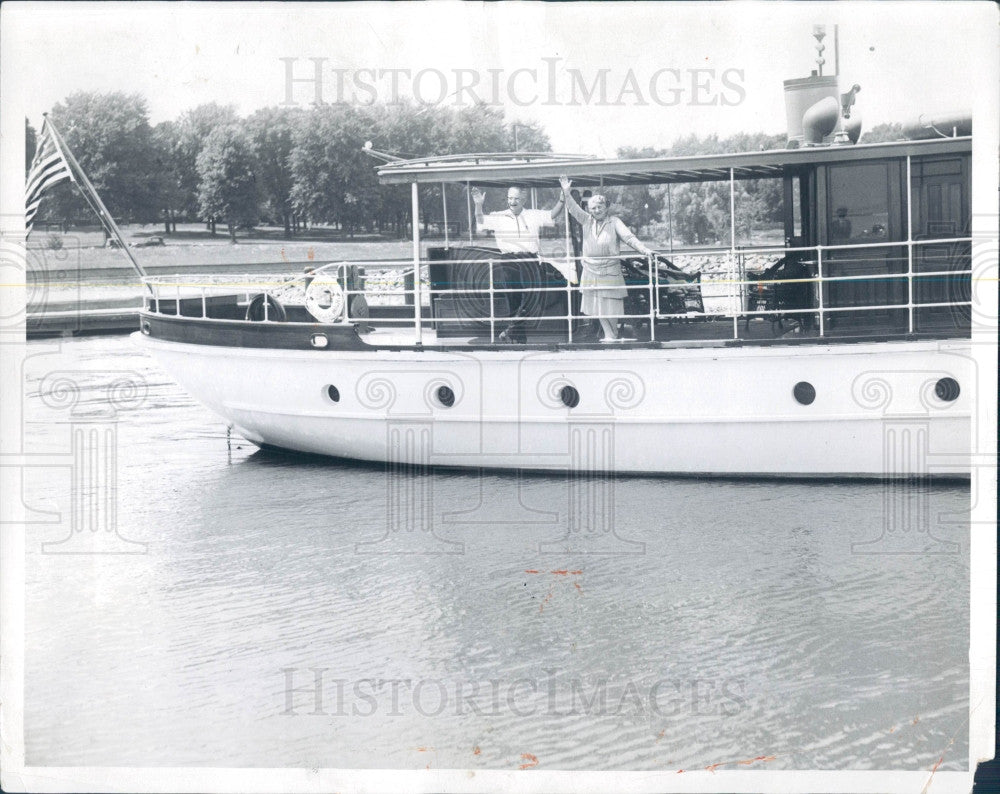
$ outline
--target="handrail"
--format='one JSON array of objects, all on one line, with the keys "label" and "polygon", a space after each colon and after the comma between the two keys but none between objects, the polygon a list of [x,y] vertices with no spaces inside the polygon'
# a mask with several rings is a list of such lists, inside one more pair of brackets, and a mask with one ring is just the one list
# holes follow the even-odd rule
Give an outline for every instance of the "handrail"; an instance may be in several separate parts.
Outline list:
[{"label": "handrail", "polygon": [[[657,320],[704,318],[733,319],[733,338],[739,338],[739,321],[756,317],[817,316],[819,337],[827,336],[827,317],[846,312],[905,310],[908,316],[907,329],[913,333],[915,309],[971,306],[971,300],[940,301],[927,294],[922,302],[914,287],[940,277],[963,278],[972,276],[971,261],[963,268],[916,270],[914,253],[936,246],[972,243],[972,237],[947,237],[934,239],[856,243],[829,246],[769,247],[730,249],[675,251],[669,260],[678,271],[685,272],[683,261],[694,259],[704,265],[699,285],[704,312],[668,312],[661,304],[662,290],[690,290],[692,282],[662,280],[657,257],[645,257],[648,277],[627,287],[644,292],[649,306],[641,312],[588,316],[597,320],[602,318],[649,322],[649,341],[656,341]],[[399,326],[405,317],[352,317],[352,299],[359,294],[376,302],[420,295],[423,308],[441,296],[486,296],[489,314],[481,316],[432,317],[433,324],[470,323],[488,324],[490,341],[497,341],[497,324],[513,326],[539,321],[566,321],[566,340],[573,342],[573,322],[581,318],[572,312],[573,292],[600,291],[605,285],[586,286],[563,283],[496,284],[495,269],[498,265],[540,261],[534,256],[515,257],[498,255],[495,259],[434,260],[432,264],[454,266],[477,264],[488,269],[487,287],[431,285],[424,277],[407,289],[405,280],[432,260],[376,260],[328,263],[305,272],[236,277],[229,275],[193,276],[182,274],[148,276],[142,280],[151,292],[143,301],[144,313],[179,317],[184,300],[193,300],[184,311],[211,322],[212,298],[237,294],[237,305],[249,305],[254,296],[265,295],[261,308],[264,322],[273,322],[273,299],[293,306],[315,277],[335,272],[346,306],[336,325]],[[867,305],[829,305],[826,285],[868,281],[892,283],[906,280],[906,302],[879,302]],[[829,276],[831,261],[843,264],[858,260],[832,260],[831,253],[888,248],[905,249],[905,270]],[[496,315],[495,301],[498,296],[560,292],[567,296],[567,313],[510,317]],[[794,278],[749,278],[744,274],[745,258],[795,254],[795,261],[815,273]],[[811,306],[796,308],[777,306],[751,309],[746,293],[761,295],[761,288],[811,284]],[[359,287],[348,283],[349,268],[362,268],[365,281]],[[580,257],[542,257],[574,267]],[[607,261],[641,257],[626,255],[592,258]],[[312,319],[282,321],[293,324],[316,325]],[[762,274],[766,268],[753,269]]]}]

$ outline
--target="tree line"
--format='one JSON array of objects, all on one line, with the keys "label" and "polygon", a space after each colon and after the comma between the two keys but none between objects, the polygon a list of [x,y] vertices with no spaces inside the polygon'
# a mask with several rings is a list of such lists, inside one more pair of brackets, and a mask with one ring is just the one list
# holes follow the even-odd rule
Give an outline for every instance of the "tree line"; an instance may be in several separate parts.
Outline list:
[{"label": "tree line", "polygon": [[[225,224],[233,241],[238,228],[264,223],[283,227],[286,236],[296,235],[306,223],[335,224],[350,235],[360,231],[405,234],[410,218],[409,192],[377,183],[374,160],[362,152],[363,143],[405,158],[477,152],[551,151],[550,139],[539,123],[509,122],[500,109],[483,105],[461,108],[406,104],[370,105],[329,104],[305,109],[267,106],[241,119],[234,106],[208,103],[189,110],[175,120],[150,125],[145,99],[140,94],[77,92],[56,105],[49,114],[114,216],[125,223],[163,223],[166,233],[174,232],[178,221],[204,220],[214,234],[216,222]],[[728,181],[606,189],[613,210],[635,228],[657,222],[668,224],[673,237],[687,244],[729,243],[731,225]],[[625,147],[617,151],[620,158],[678,156],[783,148],[785,134],[743,133],[729,137],[686,135],[664,149]],[[748,240],[759,228],[781,224],[782,190],[780,178],[738,181],[735,224],[738,240]],[[92,214],[77,190],[66,182],[54,188],[37,220],[64,223]],[[433,201],[421,201],[423,224],[441,221],[441,189],[447,190],[449,206],[464,207],[467,201],[463,185],[421,188]],[[884,124],[865,134],[863,143],[899,139],[900,125]],[[35,150],[36,132],[26,120],[26,169]],[[499,193],[494,207],[504,206]]]},{"label": "tree line", "polygon": [[[233,240],[237,229],[263,223],[283,226],[286,236],[293,236],[307,223],[335,224],[350,234],[360,231],[402,232],[409,221],[409,196],[396,187],[379,185],[375,171],[378,163],[361,150],[367,140],[377,149],[408,158],[478,151],[514,151],[515,137],[520,151],[551,151],[549,138],[538,123],[509,123],[499,109],[483,106],[456,108],[402,104],[374,106],[322,105],[310,109],[267,107],[240,119],[234,107],[210,102],[183,113],[178,119],[150,125],[146,100],[139,94],[78,92],[54,106],[49,115],[113,215],[124,223],[163,223],[166,232],[176,231],[177,221],[205,220],[214,233],[216,222],[225,224]],[[52,189],[38,220],[63,223],[92,214],[74,186],[65,183]],[[35,148],[36,132],[26,121],[27,169]],[[462,186],[450,186],[463,207],[465,199]]]}]

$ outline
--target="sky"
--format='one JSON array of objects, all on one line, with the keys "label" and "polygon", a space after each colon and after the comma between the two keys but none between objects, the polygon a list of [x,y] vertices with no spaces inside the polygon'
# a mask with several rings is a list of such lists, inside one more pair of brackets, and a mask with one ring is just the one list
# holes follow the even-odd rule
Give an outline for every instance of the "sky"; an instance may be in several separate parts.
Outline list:
[{"label": "sky", "polygon": [[976,42],[992,4],[936,3],[557,3],[483,4],[434,1],[420,4],[127,3],[6,3],[0,8],[3,67],[16,69],[16,99],[37,129],[43,113],[74,91],[136,91],[146,97],[152,123],[176,118],[184,111],[206,102],[234,103],[241,114],[289,101],[305,107],[315,98],[315,67],[319,63],[323,100],[361,102],[407,96],[415,90],[426,104],[484,101],[502,104],[509,120],[543,123],[556,151],[613,156],[620,145],[664,147],[686,133],[784,132],[783,79],[807,76],[817,66],[813,25],[827,26],[824,74],[833,72],[833,28],[838,25],[841,91],[860,84],[856,107],[866,129],[885,121],[904,121],[921,113],[971,108],[975,92],[997,90],[978,83]]}]

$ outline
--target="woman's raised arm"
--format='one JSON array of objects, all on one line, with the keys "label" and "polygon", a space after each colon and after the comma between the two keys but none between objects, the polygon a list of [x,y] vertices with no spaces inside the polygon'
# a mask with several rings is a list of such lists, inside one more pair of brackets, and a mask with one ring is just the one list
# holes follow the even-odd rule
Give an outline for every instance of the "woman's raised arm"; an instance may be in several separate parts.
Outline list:
[{"label": "woman's raised arm", "polygon": [[560,184],[562,188],[562,200],[566,203],[569,213],[579,222],[583,225],[587,223],[591,216],[580,206],[570,192],[572,182],[566,177],[560,177]]}]

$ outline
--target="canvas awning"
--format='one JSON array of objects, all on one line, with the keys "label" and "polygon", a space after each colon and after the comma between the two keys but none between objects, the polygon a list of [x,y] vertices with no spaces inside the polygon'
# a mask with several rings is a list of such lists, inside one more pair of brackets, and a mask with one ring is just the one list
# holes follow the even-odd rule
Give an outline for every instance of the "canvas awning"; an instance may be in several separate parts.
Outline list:
[{"label": "canvas awning", "polygon": [[558,187],[559,176],[565,175],[572,179],[575,186],[636,185],[729,180],[731,171],[736,180],[782,176],[787,171],[822,163],[847,162],[921,154],[947,154],[959,151],[971,151],[971,136],[924,141],[907,141],[861,145],[829,146],[714,155],[635,159],[603,159],[547,154],[476,154],[391,162],[378,168],[378,177],[382,184],[427,183],[467,183],[483,187],[500,187],[517,184],[529,187]]}]

